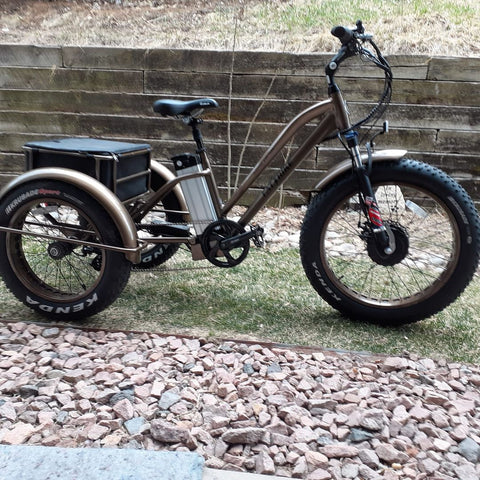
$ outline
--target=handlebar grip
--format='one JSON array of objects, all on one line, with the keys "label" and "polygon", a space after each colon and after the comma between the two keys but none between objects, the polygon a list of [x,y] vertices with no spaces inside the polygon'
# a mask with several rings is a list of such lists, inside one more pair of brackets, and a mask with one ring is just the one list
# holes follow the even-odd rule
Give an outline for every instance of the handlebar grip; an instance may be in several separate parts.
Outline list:
[{"label": "handlebar grip", "polygon": [[338,38],[339,38],[340,42],[344,45],[348,44],[352,39],[354,35],[353,31],[345,27],[341,26],[335,26],[331,31],[332,35]]}]

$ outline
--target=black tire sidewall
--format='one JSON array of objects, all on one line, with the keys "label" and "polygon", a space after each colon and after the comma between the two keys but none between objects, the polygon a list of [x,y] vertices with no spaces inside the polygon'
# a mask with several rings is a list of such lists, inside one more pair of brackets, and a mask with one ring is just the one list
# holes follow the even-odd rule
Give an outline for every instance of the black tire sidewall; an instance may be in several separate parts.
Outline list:
[{"label": "black tire sidewall", "polygon": [[[7,233],[0,232],[0,273],[8,289],[22,302],[29,307],[48,317],[67,320],[77,319],[92,315],[104,309],[116,299],[123,289],[128,280],[131,264],[121,252],[103,251],[105,267],[101,278],[96,286],[84,296],[80,296],[74,301],[57,302],[42,297],[30,291],[24,283],[18,279],[8,259],[6,239]],[[62,182],[50,181],[41,181],[19,186],[7,195],[0,204],[0,225],[9,226],[15,214],[27,202],[49,198],[64,201],[84,211],[99,230],[103,243],[122,246],[120,235],[113,221],[101,205],[88,194],[71,185]]]},{"label": "black tire sidewall", "polygon": [[443,309],[460,295],[471,279],[478,263],[479,235],[479,226],[478,215],[472,202],[463,188],[440,170],[423,163],[405,159],[398,162],[389,162],[374,164],[370,178],[373,184],[384,181],[403,181],[427,191],[440,200],[451,213],[459,229],[460,251],[458,261],[448,281],[433,295],[421,302],[403,307],[382,307],[370,306],[359,302],[346,295],[332,282],[322,261],[319,249],[322,230],[330,215],[342,199],[358,190],[357,180],[351,175],[347,175],[330,185],[313,200],[307,211],[301,233],[300,242],[300,252],[305,272],[313,287],[330,305],[351,318],[391,325],[405,324],[426,318]]},{"label": "black tire sidewall", "polygon": [[[141,253],[141,258],[140,263],[133,266],[134,269],[149,269],[161,265],[171,258],[178,250],[180,245],[175,243],[167,243],[163,244],[157,244],[146,251]],[[182,213],[175,213],[182,210],[181,202],[176,196],[174,191],[171,191],[162,201],[164,207],[167,211],[170,210],[174,212],[167,213],[167,221],[173,223],[182,223],[184,219]],[[155,191],[162,187],[166,182],[165,179],[152,170],[151,179],[151,185],[153,190]]]}]

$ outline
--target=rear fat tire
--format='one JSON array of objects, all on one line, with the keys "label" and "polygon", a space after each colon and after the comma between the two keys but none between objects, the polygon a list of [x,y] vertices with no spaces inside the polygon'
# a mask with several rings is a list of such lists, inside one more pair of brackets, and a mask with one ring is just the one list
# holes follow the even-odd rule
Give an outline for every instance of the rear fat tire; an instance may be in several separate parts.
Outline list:
[{"label": "rear fat tire", "polygon": [[[20,301],[42,315],[59,320],[75,320],[96,314],[114,302],[123,290],[129,278],[131,264],[122,253],[97,249],[93,251],[78,245],[31,236],[0,232],[0,273],[7,287]],[[74,186],[57,181],[43,181],[24,184],[11,192],[0,202],[0,224],[11,228],[26,229],[61,237],[70,235],[90,241],[119,246],[123,245],[115,223],[100,204],[89,195]]]},{"label": "rear fat tire", "polygon": [[[345,202],[356,195],[358,188],[356,178],[352,175],[345,175],[316,196],[309,206],[302,226],[300,240],[300,254],[305,272],[314,289],[332,306],[350,318],[388,325],[399,325],[414,322],[428,317],[443,309],[457,298],[470,282],[479,262],[480,226],[478,214],[472,201],[464,189],[442,171],[417,161],[404,159],[399,162],[374,163],[370,177],[374,191],[382,184],[398,185],[401,189],[429,197],[429,202],[424,205],[424,213],[416,214],[403,206],[405,212],[402,218],[389,199],[379,202],[383,220],[391,223],[404,244],[408,241],[409,249],[406,255],[400,255],[397,263],[391,267],[367,252],[367,241],[360,239],[361,229],[357,224],[364,221],[363,215],[349,215],[354,221],[344,225],[348,236],[345,241],[351,252],[334,259],[330,230],[335,219],[345,216]],[[443,223],[428,231],[424,214],[435,201],[437,207],[443,210]],[[403,295],[398,294],[407,286],[399,284],[392,289],[387,284],[395,284],[409,269],[409,265],[413,265],[412,274],[401,282],[412,282],[412,291]],[[451,253],[440,237],[440,228],[451,229]],[[423,235],[423,252],[430,254],[421,262],[413,257]],[[382,288],[373,286],[379,278],[385,281],[385,291],[392,290],[391,297],[382,298]],[[439,278],[424,280],[421,265],[425,265],[425,270],[435,272],[443,269],[443,273],[433,273]],[[448,254],[440,269],[433,268],[433,261],[440,261],[444,253]]]},{"label": "rear fat tire", "polygon": [[[164,263],[168,260],[178,251],[180,244],[172,243],[167,243],[163,244],[152,244],[141,252],[141,258],[140,263],[133,266],[134,269],[150,269],[158,266]],[[184,223],[184,216],[178,212],[182,211],[182,205],[174,190],[163,199],[158,208],[166,210],[165,221],[169,223]],[[155,192],[165,184],[165,179],[152,170],[151,179],[151,187]],[[143,221],[149,223],[148,215]],[[143,239],[148,241],[148,236]],[[139,229],[140,235],[143,231]]]}]

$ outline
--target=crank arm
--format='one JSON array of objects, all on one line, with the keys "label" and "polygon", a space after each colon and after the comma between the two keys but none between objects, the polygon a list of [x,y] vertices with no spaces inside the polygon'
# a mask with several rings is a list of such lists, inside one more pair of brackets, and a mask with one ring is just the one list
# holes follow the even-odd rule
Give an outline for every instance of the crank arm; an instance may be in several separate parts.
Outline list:
[{"label": "crank arm", "polygon": [[256,227],[251,230],[247,232],[237,235],[233,237],[222,240],[219,244],[220,249],[228,251],[240,246],[252,238],[254,238],[254,242],[261,244],[261,240],[263,236],[263,228],[259,227]]}]

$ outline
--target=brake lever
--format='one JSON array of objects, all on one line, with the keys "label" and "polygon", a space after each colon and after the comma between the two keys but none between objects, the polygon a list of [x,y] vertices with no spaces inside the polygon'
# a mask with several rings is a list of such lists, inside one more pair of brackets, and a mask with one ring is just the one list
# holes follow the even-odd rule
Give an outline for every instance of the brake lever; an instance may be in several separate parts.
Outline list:
[{"label": "brake lever", "polygon": [[359,34],[364,34],[365,30],[363,25],[362,20],[358,19],[356,23],[356,29],[355,31]]},{"label": "brake lever", "polygon": [[373,35],[371,34],[365,33],[365,29],[361,20],[357,20],[356,25],[356,29],[352,31],[354,32],[354,37],[358,40],[362,42],[370,41],[373,37]]}]

